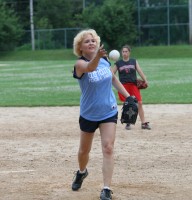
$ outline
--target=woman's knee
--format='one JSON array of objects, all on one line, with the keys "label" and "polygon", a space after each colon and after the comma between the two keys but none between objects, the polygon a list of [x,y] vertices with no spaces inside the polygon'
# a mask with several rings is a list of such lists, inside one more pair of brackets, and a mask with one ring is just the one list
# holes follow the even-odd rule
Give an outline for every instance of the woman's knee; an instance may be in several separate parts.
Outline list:
[{"label": "woman's knee", "polygon": [[103,153],[107,155],[112,155],[113,154],[114,146],[112,143],[108,143],[109,144],[105,144],[103,147]]}]

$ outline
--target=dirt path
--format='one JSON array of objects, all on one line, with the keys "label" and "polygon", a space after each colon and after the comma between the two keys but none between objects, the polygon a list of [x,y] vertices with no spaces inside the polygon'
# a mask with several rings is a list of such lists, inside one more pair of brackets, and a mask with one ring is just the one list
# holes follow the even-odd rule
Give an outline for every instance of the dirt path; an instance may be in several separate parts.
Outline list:
[{"label": "dirt path", "polygon": [[[35,108],[0,108],[0,200],[94,200],[99,199],[100,190],[102,186],[102,177],[101,170],[102,158],[99,132],[96,133],[88,167],[89,175],[85,181],[82,188],[79,192],[71,192],[71,185],[73,177],[73,173],[77,168],[77,155],[79,140],[79,132],[78,121],[79,107],[37,107]],[[145,105],[144,107],[147,119],[151,122],[152,127],[151,131],[140,129],[140,120],[138,119],[137,124],[129,131],[125,130],[123,125],[119,122],[117,126],[117,132],[115,152],[115,168],[112,187],[113,191],[113,200],[192,200],[192,105]]]}]

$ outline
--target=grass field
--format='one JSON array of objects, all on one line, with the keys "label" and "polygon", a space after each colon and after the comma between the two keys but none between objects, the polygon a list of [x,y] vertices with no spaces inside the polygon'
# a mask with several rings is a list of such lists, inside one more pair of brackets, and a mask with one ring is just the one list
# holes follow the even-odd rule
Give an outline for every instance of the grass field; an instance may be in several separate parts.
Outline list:
[{"label": "grass field", "polygon": [[[0,101],[0,106],[56,106],[79,105],[80,90],[76,80],[72,76],[72,72],[75,61],[71,50],[67,50],[67,52],[63,54],[58,54],[56,57],[55,51],[49,51],[35,52],[36,56],[32,51],[33,57],[27,56],[27,52],[17,52],[7,55],[9,54],[0,57],[0,92],[1,96]],[[157,53],[162,51],[162,47],[156,48],[155,52],[153,48],[149,49],[143,48],[137,49],[138,54],[140,55],[143,49],[143,58],[137,57],[141,67],[148,78],[149,84],[149,88],[145,90],[141,90],[144,104],[163,104],[168,103],[172,104],[181,103],[187,104],[192,102],[192,80],[191,76],[192,72],[192,58],[188,56],[188,52],[185,56],[177,57],[177,51],[182,51],[182,48],[179,49],[175,48],[175,51],[172,55],[170,50],[169,58],[162,58],[163,56],[158,56],[161,58],[155,58]],[[69,61],[65,56],[70,57]],[[151,54],[151,58],[146,57]],[[26,58],[22,60],[22,56]],[[133,58],[135,54],[133,51]],[[118,93],[114,90],[116,94]]]},{"label": "grass field", "polygon": [[[63,49],[59,50],[43,50],[29,51],[25,50],[21,51],[4,52],[0,52],[0,61],[30,61],[37,60],[35,61],[50,60],[56,60],[54,61],[63,60],[75,60],[76,58],[73,54],[73,50],[71,49]],[[138,58],[148,58],[146,59],[158,58],[156,59],[163,58],[191,58],[192,52],[192,46],[188,45],[178,45],[174,46],[159,46],[139,47],[133,47],[132,50],[132,56]],[[107,49],[108,53],[111,49]]]}]

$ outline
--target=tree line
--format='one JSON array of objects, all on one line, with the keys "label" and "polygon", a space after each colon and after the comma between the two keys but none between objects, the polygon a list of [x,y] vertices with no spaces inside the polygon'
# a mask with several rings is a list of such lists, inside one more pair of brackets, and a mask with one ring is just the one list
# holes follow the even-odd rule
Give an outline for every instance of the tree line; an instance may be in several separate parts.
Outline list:
[{"label": "tree line", "polygon": [[[167,0],[97,0],[84,0],[84,6],[82,0],[56,0],[52,1],[48,0],[33,0],[34,15],[33,17],[35,29],[46,29],[69,28],[94,28],[101,37],[103,43],[110,48],[120,48],[122,45],[127,43],[133,45],[138,44],[138,38],[142,38],[143,45],[158,44],[158,40],[161,40],[162,32],[146,29],[146,25],[155,24],[165,24],[167,20],[165,16],[167,9]],[[0,0],[0,51],[12,50],[19,45],[24,35],[26,30],[30,30],[30,13],[29,0]],[[188,12],[186,12],[188,0],[169,0],[171,8],[171,23],[183,22],[188,23]],[[177,38],[178,31],[176,30],[181,27],[175,27],[175,33],[174,38]],[[183,32],[186,38],[186,29]],[[140,27],[140,31],[138,31],[138,27]],[[140,13],[140,19],[138,14],[138,13]]]}]

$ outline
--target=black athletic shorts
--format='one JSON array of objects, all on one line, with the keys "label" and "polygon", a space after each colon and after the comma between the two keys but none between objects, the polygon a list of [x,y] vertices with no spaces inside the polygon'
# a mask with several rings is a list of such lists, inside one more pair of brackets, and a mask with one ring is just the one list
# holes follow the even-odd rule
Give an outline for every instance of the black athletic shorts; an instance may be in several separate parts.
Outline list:
[{"label": "black athletic shorts", "polygon": [[97,128],[98,128],[101,123],[103,123],[112,122],[117,124],[118,115],[118,111],[115,115],[109,118],[99,121],[90,121],[86,119],[81,116],[79,118],[79,123],[81,131],[82,131],[86,132],[91,133],[95,132]]}]

